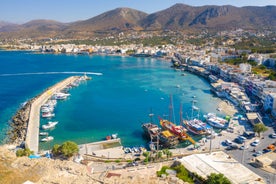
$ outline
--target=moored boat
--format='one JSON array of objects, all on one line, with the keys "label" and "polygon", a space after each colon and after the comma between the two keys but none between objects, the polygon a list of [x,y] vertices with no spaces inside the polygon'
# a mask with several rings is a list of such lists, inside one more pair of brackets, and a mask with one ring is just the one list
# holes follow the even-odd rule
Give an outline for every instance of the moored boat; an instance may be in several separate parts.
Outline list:
[{"label": "moored boat", "polygon": [[203,135],[210,134],[211,132],[211,127],[205,123],[198,119],[194,119],[190,120],[184,120],[183,122],[185,125],[188,131],[189,131],[194,134],[199,135]]},{"label": "moored boat", "polygon": [[42,113],[42,117],[45,118],[51,118],[55,116],[55,114],[50,112],[46,112],[48,113]]},{"label": "moored boat", "polygon": [[45,130],[53,128],[58,124],[58,121],[53,121],[55,122],[49,121],[48,124],[44,125],[42,125],[42,129],[46,129]]},{"label": "moored boat", "polygon": [[[183,120],[183,122],[188,131],[194,134],[199,135],[203,135],[210,134],[211,132],[211,127],[205,123],[200,120],[199,117],[199,108],[194,104],[197,102],[194,98],[192,101],[192,110],[191,119],[189,120]],[[197,116],[195,119],[194,115],[194,111],[197,111]]]},{"label": "moored boat", "polygon": [[48,132],[40,132],[39,134],[40,136],[44,136],[48,135]]},{"label": "moored boat", "polygon": [[203,117],[207,118],[206,119],[207,123],[211,125],[211,126],[216,128],[223,129],[227,128],[228,124],[229,124],[228,121],[220,117],[216,116],[216,114],[214,113],[209,113]]},{"label": "moored boat", "polygon": [[52,136],[48,136],[40,140],[43,142],[48,142],[53,140],[55,138]]},{"label": "moored boat", "polygon": [[175,135],[178,136],[179,139],[183,140],[187,139],[188,135],[187,136],[187,131],[184,127],[180,125],[176,125],[173,123],[167,120],[161,119],[160,117],[160,125],[161,125],[163,129],[168,130]]}]

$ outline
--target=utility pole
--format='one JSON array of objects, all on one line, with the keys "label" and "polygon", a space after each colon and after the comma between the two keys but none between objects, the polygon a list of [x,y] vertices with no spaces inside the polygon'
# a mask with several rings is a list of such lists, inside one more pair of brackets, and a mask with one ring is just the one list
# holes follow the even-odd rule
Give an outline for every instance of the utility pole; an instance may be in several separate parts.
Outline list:
[{"label": "utility pole", "polygon": [[212,140],[213,136],[212,138],[213,134],[213,128],[211,128],[211,132],[210,145],[209,153],[211,156],[212,148]]}]

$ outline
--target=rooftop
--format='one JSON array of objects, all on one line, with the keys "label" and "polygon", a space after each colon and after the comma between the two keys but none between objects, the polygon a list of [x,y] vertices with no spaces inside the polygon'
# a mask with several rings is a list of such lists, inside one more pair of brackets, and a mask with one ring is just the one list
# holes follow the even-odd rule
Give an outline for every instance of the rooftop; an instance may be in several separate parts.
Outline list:
[{"label": "rooftop", "polygon": [[256,184],[260,184],[265,183],[261,178],[261,177],[250,170],[225,153],[221,151],[217,152],[213,152],[210,156],[210,154],[196,154],[181,158],[180,160],[182,163],[189,171],[194,172],[205,178],[212,173],[221,173],[225,175],[232,183],[236,184],[241,183]]}]

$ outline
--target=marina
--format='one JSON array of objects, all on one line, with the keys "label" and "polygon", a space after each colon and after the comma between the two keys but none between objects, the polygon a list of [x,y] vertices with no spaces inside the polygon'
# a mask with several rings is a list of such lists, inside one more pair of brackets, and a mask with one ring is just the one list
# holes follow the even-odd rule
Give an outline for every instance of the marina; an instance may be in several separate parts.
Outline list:
[{"label": "marina", "polygon": [[[39,137],[40,117],[40,111],[41,107],[44,103],[45,106],[46,101],[50,99],[52,95],[59,91],[63,89],[67,86],[80,79],[80,76],[72,76],[58,83],[47,90],[40,95],[32,102],[27,131],[25,143],[25,146],[36,153],[39,151]],[[54,127],[58,122],[49,122],[48,125],[43,125],[42,128],[45,129],[49,129]],[[46,142],[51,141],[55,138],[51,136],[42,139],[41,141]],[[43,117],[49,118],[54,116],[54,114],[50,113],[43,113],[42,116]]]},{"label": "marina", "polygon": [[[42,149],[46,149],[50,146],[56,143],[61,143],[66,140],[70,139],[80,144],[87,142],[101,141],[107,135],[111,136],[114,132],[118,133],[124,146],[133,146],[148,145],[148,140],[143,139],[139,136],[142,134],[141,126],[138,120],[144,120],[149,107],[153,107],[153,113],[162,115],[162,119],[166,119],[167,104],[169,103],[169,96],[165,93],[174,94],[176,101],[182,101],[184,112],[189,112],[188,103],[193,96],[197,96],[198,104],[203,113],[207,109],[211,109],[215,110],[219,101],[217,98],[207,97],[199,93],[204,90],[208,90],[208,83],[203,81],[196,82],[198,91],[189,92],[189,95],[184,95],[185,85],[185,80],[198,80],[196,76],[188,75],[183,79],[178,74],[173,71],[168,70],[168,63],[159,61],[153,62],[148,59],[143,58],[142,62],[137,66],[140,67],[148,66],[149,63],[158,65],[159,71],[153,75],[154,79],[146,82],[145,86],[137,87],[141,84],[138,83],[129,88],[124,87],[129,83],[120,79],[120,73],[115,73],[111,75],[109,73],[93,80],[93,83],[85,85],[72,91],[66,87],[59,91],[65,93],[70,90],[70,100],[57,100],[57,105],[51,110],[47,100],[41,108],[47,108],[56,115],[51,119],[45,118],[41,118],[40,126],[48,123],[48,121],[57,121],[61,122],[55,128],[50,130],[50,135],[54,137],[54,141],[46,144],[41,144]],[[179,140],[174,137],[176,136],[169,131],[164,131],[160,136],[161,141],[167,144],[166,140],[171,139],[172,144],[168,144],[168,147],[174,147]],[[129,75],[133,73],[130,66],[133,60],[124,62],[124,73]],[[173,78],[161,84],[159,74],[173,74]],[[138,108],[130,109],[128,104],[134,96]],[[117,60],[113,63],[121,63],[120,57],[107,57]],[[147,75],[139,72],[136,79],[145,77]],[[153,122],[159,125],[159,120],[153,116]],[[119,114],[111,116],[114,111],[114,107]],[[110,80],[111,76],[116,82],[115,86]],[[173,87],[181,83],[180,88]],[[105,86],[105,88],[99,88],[99,86]],[[142,106],[137,102],[143,102]],[[201,107],[205,103],[209,105]],[[76,118],[75,114],[81,115]],[[78,126],[74,123],[78,121]],[[105,67],[109,68],[108,63]],[[96,70],[103,71],[101,68]],[[103,109],[98,107],[106,107]],[[103,80],[105,85],[102,85]]]}]

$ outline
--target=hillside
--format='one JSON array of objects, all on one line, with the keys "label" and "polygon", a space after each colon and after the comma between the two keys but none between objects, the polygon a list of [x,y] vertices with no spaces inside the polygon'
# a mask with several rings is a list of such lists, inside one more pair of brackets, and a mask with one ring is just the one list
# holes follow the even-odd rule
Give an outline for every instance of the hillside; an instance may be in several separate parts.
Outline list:
[{"label": "hillside", "polygon": [[36,20],[20,25],[0,22],[0,38],[47,38],[51,37],[62,38],[85,38],[92,36],[96,33],[104,33],[138,30],[156,30],[160,31],[165,30],[178,30],[182,31],[191,30],[196,31],[206,29],[218,31],[225,30],[231,30],[239,28],[255,30],[264,29],[271,29],[276,30],[276,6],[254,7],[256,6],[241,7],[241,8],[228,5],[222,6],[200,6],[196,7],[183,4],[175,4],[175,5],[164,10],[150,14],[149,15],[140,11],[128,8],[119,8],[111,10],[89,19],[88,20],[78,21],[66,24],[50,20]]}]

